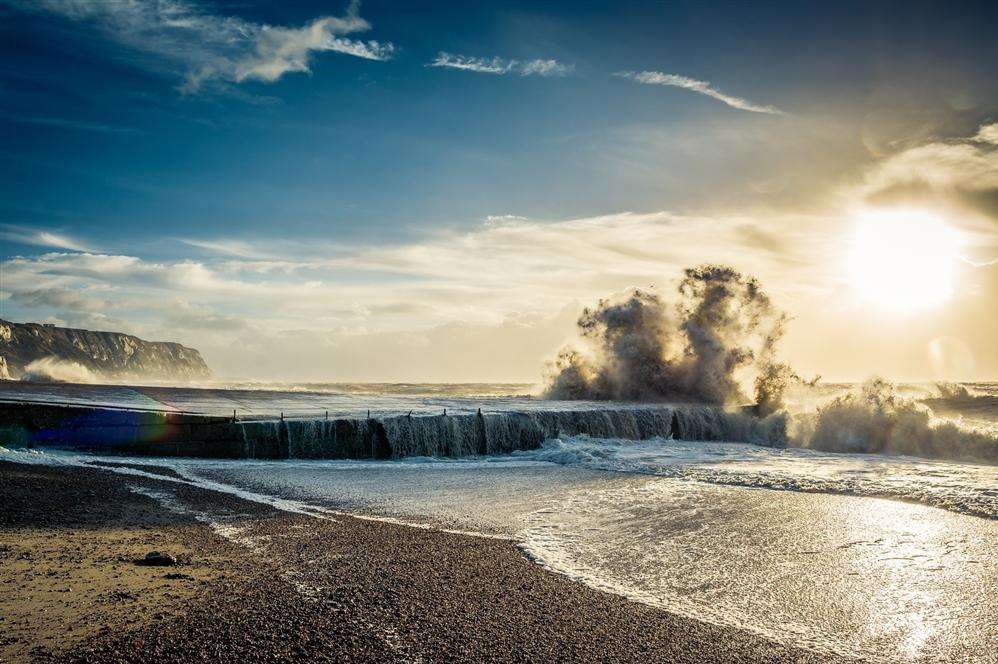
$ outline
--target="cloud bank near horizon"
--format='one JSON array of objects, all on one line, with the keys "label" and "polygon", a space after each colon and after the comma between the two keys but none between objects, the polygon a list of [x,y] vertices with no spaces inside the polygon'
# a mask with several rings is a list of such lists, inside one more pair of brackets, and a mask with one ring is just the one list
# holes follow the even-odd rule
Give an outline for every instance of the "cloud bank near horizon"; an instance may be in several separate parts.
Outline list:
[{"label": "cloud bank near horizon", "polygon": [[[773,253],[745,252],[771,237],[764,228],[745,231],[753,222],[743,217],[721,218],[687,217],[666,212],[626,213],[546,222],[514,215],[493,215],[472,231],[431,233],[418,241],[384,247],[346,247],[316,241],[178,240],[203,252],[200,258],[166,261],[111,253],[62,251],[13,258],[5,262],[4,302],[32,319],[88,328],[117,329],[153,339],[176,339],[202,349],[224,375],[237,366],[266,364],[266,354],[294,354],[290,340],[304,338],[340,358],[343,348],[378,344],[440,355],[423,344],[429,339],[450,338],[443,347],[466,343],[469,336],[515,354],[534,349],[493,377],[520,378],[538,372],[542,359],[568,338],[579,304],[635,285],[664,287],[682,265],[703,261],[698,247],[725,237],[723,257],[749,270],[771,274],[771,256],[783,254],[787,241],[774,242]],[[457,377],[461,366],[456,363],[447,373],[433,372],[423,377]],[[363,352],[375,366],[387,366],[369,350]]]}]

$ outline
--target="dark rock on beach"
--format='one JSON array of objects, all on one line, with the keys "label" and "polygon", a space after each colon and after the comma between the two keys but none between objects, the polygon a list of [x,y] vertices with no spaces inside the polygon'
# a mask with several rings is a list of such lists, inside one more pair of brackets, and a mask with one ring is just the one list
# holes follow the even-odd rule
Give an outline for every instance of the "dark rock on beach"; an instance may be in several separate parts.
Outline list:
[{"label": "dark rock on beach", "polygon": [[158,551],[151,551],[144,556],[143,558],[136,560],[136,564],[148,566],[173,566],[177,564],[177,559],[173,556],[167,553],[163,553]]}]

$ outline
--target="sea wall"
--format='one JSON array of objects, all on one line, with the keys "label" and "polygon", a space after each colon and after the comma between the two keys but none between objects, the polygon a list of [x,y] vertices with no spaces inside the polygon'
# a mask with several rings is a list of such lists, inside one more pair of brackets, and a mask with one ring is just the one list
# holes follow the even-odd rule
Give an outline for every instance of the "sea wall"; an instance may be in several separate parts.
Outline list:
[{"label": "sea wall", "polygon": [[[0,446],[45,446],[84,449],[112,453],[161,456],[190,456],[224,458],[237,458],[243,456],[243,443],[240,430],[227,418],[171,412],[26,403],[0,403]],[[271,450],[269,458],[277,458],[278,450]]]},{"label": "sea wall", "polygon": [[501,454],[538,448],[544,440],[562,435],[585,435],[639,440],[659,436],[690,440],[745,442],[778,447],[786,444],[785,424],[781,418],[760,419],[745,411],[735,411],[709,406],[688,405],[593,409],[572,411],[542,411],[356,418],[282,419],[251,421],[180,413],[18,403],[0,405],[0,444],[65,447],[137,455],[278,459],[282,458],[383,459],[418,456],[451,457]]}]

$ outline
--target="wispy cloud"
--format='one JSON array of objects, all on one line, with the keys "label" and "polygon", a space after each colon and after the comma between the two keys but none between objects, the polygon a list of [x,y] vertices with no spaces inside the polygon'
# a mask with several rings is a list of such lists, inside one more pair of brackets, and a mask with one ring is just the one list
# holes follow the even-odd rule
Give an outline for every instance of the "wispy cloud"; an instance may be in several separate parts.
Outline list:
[{"label": "wispy cloud", "polygon": [[79,242],[65,235],[48,231],[32,229],[27,227],[8,224],[0,224],[0,238],[12,242],[34,246],[55,248],[78,252],[88,252],[92,250]]},{"label": "wispy cloud", "polygon": [[975,268],[983,268],[998,264],[998,258],[976,261],[968,257],[962,256],[961,255],[960,260],[970,265]]},{"label": "wispy cloud", "polygon": [[773,106],[757,104],[748,100],[723,93],[712,86],[709,82],[697,80],[684,76],[653,71],[644,71],[638,72],[624,71],[613,74],[619,77],[629,79],[642,84],[677,87],[699,93],[715,99],[737,109],[751,112],[784,115],[784,111]]},{"label": "wispy cloud", "polygon": [[105,133],[115,133],[130,134],[137,133],[137,129],[121,126],[104,124],[72,119],[49,117],[37,117],[0,114],[0,119],[19,124],[28,124],[77,131],[87,131]]},{"label": "wispy cloud", "polygon": [[505,59],[498,57],[488,58],[472,57],[444,52],[440,52],[434,61],[428,63],[426,67],[437,67],[497,75],[516,74],[522,76],[542,76],[546,77],[565,76],[571,73],[574,69],[574,65],[563,64],[553,59],[538,59],[523,61],[512,59]]},{"label": "wispy cloud", "polygon": [[72,20],[93,23],[112,40],[183,68],[186,79],[182,89],[194,93],[210,80],[237,83],[248,80],[275,81],[290,72],[309,72],[312,53],[330,51],[372,60],[387,60],[394,54],[395,47],[390,43],[352,39],[344,36],[369,30],[370,24],[359,16],[357,3],[352,3],[343,17],[319,17],[300,27],[273,26],[246,21],[238,17],[213,14],[182,0],[152,0],[148,2],[103,0],[15,0],[25,11],[48,11]]},{"label": "wispy cloud", "polygon": [[212,240],[187,239],[183,238],[179,241],[190,246],[204,250],[211,253],[224,255],[241,258],[267,258],[267,256],[259,254],[259,248],[243,241],[226,239]]}]

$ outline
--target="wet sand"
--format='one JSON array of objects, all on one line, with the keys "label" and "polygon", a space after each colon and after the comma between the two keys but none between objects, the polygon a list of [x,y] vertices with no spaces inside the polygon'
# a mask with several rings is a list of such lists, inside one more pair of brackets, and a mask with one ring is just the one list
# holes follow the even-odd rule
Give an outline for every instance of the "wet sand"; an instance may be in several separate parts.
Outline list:
[{"label": "wet sand", "polygon": [[[526,559],[512,541],[468,536],[346,517],[326,519],[290,514],[221,494],[171,482],[115,474],[107,470],[0,464],[0,661],[137,662],[246,661],[660,661],[683,662],[829,662],[829,657],[783,646],[741,631],[690,620],[591,589],[545,570]],[[175,567],[148,567],[132,562],[155,549],[178,557]]]}]

